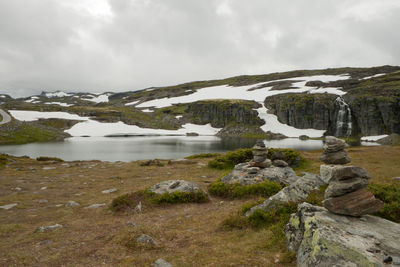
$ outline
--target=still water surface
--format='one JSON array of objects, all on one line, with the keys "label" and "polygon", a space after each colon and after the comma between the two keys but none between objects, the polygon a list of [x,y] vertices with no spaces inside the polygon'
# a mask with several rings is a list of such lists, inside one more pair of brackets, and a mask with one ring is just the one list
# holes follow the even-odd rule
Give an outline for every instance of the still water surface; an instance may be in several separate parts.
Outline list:
[{"label": "still water surface", "polygon": [[[148,159],[176,159],[199,153],[205,153],[222,152],[239,148],[252,147],[256,140],[236,138],[223,139],[213,136],[199,136],[195,137],[179,136],[155,136],[151,137],[92,137],[88,138],[82,137],[67,138],[64,142],[36,143],[21,145],[0,146],[0,152],[18,156],[26,155],[30,157],[48,156],[61,158],[68,161],[75,160],[88,160],[117,161],[130,161]],[[310,140],[302,141],[296,138],[290,138],[281,140],[273,140],[265,141],[267,147],[280,148],[291,148],[299,150],[317,150],[322,148],[322,141],[318,140]]]}]

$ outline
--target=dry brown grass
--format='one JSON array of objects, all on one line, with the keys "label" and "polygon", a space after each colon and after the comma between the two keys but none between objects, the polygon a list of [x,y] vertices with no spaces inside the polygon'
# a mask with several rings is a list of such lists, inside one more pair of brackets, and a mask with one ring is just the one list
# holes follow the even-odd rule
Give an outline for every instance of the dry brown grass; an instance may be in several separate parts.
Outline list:
[{"label": "dry brown grass", "polygon": [[[203,188],[220,177],[225,171],[209,169],[206,165],[208,159],[200,159],[196,165],[166,165],[162,167],[141,167],[138,162],[124,163],[120,162],[110,163],[97,161],[54,163],[19,158],[5,169],[0,170],[0,204],[19,203],[16,207],[8,211],[0,210],[0,266],[148,266],[160,256],[175,266],[294,266],[294,263],[282,263],[284,250],[265,248],[270,242],[272,233],[267,230],[241,229],[233,230],[221,230],[221,222],[231,214],[237,212],[246,200],[227,200],[212,198],[210,202],[202,204],[183,204],[157,207],[138,213],[113,213],[106,207],[95,209],[84,209],[84,207],[96,203],[104,203],[108,206],[114,197],[127,193],[140,190],[166,179],[183,179],[197,182]],[[375,181],[389,182],[388,178],[400,175],[400,147],[363,147],[348,149],[354,164],[367,168]],[[148,246],[135,243],[136,237],[141,234],[148,234],[158,242],[159,246]],[[309,159],[314,160],[306,170],[319,171],[319,151],[302,153]],[[57,224],[63,224],[63,229],[42,233],[35,231],[39,226]],[[78,201],[82,206],[69,208],[55,206],[64,203],[70,200]],[[101,194],[102,190],[114,188],[118,188],[118,192],[110,194]],[[47,199],[48,203],[39,203],[39,199]],[[137,226],[127,225],[128,221],[134,222]],[[56,167],[47,171],[43,167]],[[22,191],[16,191],[15,187],[20,187]],[[275,264],[275,259],[281,260]]]}]

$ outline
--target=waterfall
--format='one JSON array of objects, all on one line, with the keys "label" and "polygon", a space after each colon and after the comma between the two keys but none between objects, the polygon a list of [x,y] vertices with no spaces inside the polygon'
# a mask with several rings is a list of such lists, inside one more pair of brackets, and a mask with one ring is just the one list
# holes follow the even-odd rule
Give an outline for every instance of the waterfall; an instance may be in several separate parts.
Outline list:
[{"label": "waterfall", "polygon": [[335,136],[350,136],[352,131],[352,127],[351,112],[349,105],[345,102],[343,98],[339,97],[337,97],[335,101],[335,105],[339,107],[336,124]]}]

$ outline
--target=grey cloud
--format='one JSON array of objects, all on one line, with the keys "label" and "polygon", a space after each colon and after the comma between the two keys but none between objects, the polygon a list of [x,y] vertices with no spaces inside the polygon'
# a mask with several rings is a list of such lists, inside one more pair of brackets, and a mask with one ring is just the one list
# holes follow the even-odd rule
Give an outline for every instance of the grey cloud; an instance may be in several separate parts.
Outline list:
[{"label": "grey cloud", "polygon": [[395,31],[400,22],[400,5],[394,1],[351,0],[347,1],[290,0],[256,0],[249,2],[237,0],[206,0],[202,1],[160,0],[108,0],[111,16],[104,17],[79,11],[73,4],[97,1],[83,0],[58,1],[54,0],[0,0],[0,91],[17,95],[28,95],[45,90],[88,91],[93,92],[135,90],[151,86],[160,86],[195,80],[222,78],[235,75],[264,73],[297,69],[348,66],[370,66],[388,64],[399,65],[400,55],[399,48],[400,38]]}]

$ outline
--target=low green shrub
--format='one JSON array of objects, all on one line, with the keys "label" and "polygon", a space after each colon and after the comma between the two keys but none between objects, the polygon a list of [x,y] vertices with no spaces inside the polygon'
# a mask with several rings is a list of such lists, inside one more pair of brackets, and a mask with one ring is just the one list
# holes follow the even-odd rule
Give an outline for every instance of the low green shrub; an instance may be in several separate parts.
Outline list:
[{"label": "low green shrub", "polygon": [[40,156],[42,157],[37,157],[36,160],[39,161],[51,161],[61,162],[65,161],[59,158],[55,157]]},{"label": "low green shrub", "polygon": [[208,190],[212,195],[221,197],[226,198],[239,198],[246,197],[254,195],[263,197],[267,198],[275,194],[281,190],[282,186],[278,183],[274,182],[266,181],[260,183],[249,185],[242,185],[238,183],[234,184],[227,184],[220,181],[216,181],[208,186]]},{"label": "low green shrub", "polygon": [[134,205],[131,192],[117,197],[112,200],[110,207],[111,210],[116,212],[124,210],[130,208],[134,208],[133,205]]},{"label": "low green shrub", "polygon": [[209,201],[208,195],[202,191],[186,193],[182,192],[178,192],[161,194],[157,194],[150,191],[148,189],[144,190],[126,194],[119,196],[112,200],[110,207],[111,210],[117,212],[135,208],[140,201],[142,208],[151,208],[157,205],[164,204],[190,203],[203,203]]},{"label": "low green shrub", "polygon": [[216,157],[221,155],[221,153],[202,153],[200,154],[196,154],[186,157],[186,159],[196,159],[207,158]]},{"label": "low green shrub", "polygon": [[166,203],[170,204],[185,203],[203,203],[209,201],[208,195],[202,191],[190,192],[177,192],[171,193],[157,194],[152,192],[146,189],[145,193],[146,195],[150,200],[153,204],[162,204]]},{"label": "low green shrub", "polygon": [[267,199],[261,197],[256,201],[251,201],[246,203],[242,205],[241,210],[241,214],[245,214],[248,211],[253,207],[262,203]]},{"label": "low green shrub", "polygon": [[[208,165],[210,168],[221,169],[231,169],[237,164],[249,161],[253,158],[252,150],[250,147],[245,149],[240,149],[233,151],[228,152],[220,156],[217,156],[214,160],[209,161]],[[268,148],[268,153],[267,157],[270,159],[273,153],[280,151],[282,151],[285,156],[285,161],[292,167],[298,167],[305,163],[306,161],[301,155],[298,151],[291,149]]]},{"label": "low green shrub", "polygon": [[251,160],[253,157],[252,151],[251,147],[246,149],[240,149],[233,151],[226,152],[225,154],[221,156],[217,156],[214,160],[211,160],[208,164],[209,167],[217,169],[230,169],[234,167],[237,164]]},{"label": "low green shrub", "polygon": [[305,202],[309,203],[313,205],[322,206],[322,202],[324,199],[324,197],[325,191],[328,186],[329,185],[321,185],[318,190],[311,190]]},{"label": "low green shrub", "polygon": [[383,209],[376,213],[374,215],[393,221],[400,224],[400,186],[393,184],[384,184],[370,183],[367,188],[367,190],[374,194],[376,198],[380,199],[384,204]]}]

